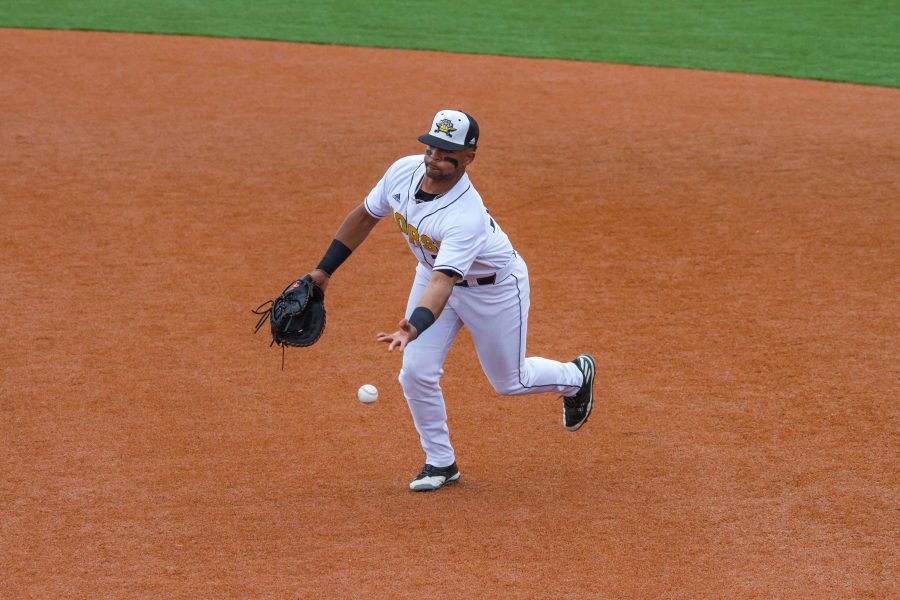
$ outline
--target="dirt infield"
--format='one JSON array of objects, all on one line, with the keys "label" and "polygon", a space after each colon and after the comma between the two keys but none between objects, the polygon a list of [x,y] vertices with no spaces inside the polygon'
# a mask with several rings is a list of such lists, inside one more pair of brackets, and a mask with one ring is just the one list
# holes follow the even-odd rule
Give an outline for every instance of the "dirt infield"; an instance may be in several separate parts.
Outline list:
[{"label": "dirt infield", "polygon": [[[0,341],[0,597],[185,597],[886,597],[898,594],[898,424],[900,311],[900,90],[873,87],[641,67],[244,41],[69,32],[0,30],[0,201],[3,215],[0,293],[5,323]],[[463,480],[435,494],[411,494],[405,487],[423,459],[396,377],[400,358],[374,343],[374,333],[397,324],[415,265],[394,228],[381,225],[329,286],[327,333],[315,348],[287,352],[285,371],[262,335],[253,337],[251,309],[316,263],[342,218],[398,156],[422,151],[415,139],[436,109],[463,106],[482,123],[481,150],[469,173],[529,266],[533,281],[529,353],[565,360],[587,350],[599,357],[599,406],[582,432],[566,433],[555,396],[499,398],[485,381],[466,333],[450,353],[443,383]],[[362,383],[377,384],[383,398],[369,407],[354,400]]]}]

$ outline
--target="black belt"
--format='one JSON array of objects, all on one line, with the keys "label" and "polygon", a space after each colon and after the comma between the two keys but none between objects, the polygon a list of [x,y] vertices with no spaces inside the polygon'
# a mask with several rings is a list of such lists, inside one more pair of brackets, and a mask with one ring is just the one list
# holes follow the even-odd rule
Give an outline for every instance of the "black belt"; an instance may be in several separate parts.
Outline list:
[{"label": "black belt", "polygon": [[[491,275],[479,278],[475,278],[478,285],[490,285],[496,283],[496,273]],[[469,282],[464,279],[454,285],[458,286],[465,287],[470,287]]]}]

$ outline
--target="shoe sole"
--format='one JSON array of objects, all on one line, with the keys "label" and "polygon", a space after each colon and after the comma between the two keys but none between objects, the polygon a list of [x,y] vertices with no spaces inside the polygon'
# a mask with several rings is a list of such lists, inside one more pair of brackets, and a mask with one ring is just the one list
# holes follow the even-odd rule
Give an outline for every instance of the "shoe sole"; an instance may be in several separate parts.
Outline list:
[{"label": "shoe sole", "polygon": [[591,415],[594,396],[593,389],[596,367],[593,357],[587,354],[579,356],[590,364],[590,373],[589,377],[590,381],[589,388],[590,392],[588,405],[586,413],[583,419],[575,425],[571,426],[565,425],[565,414],[563,418],[564,426],[567,431],[574,432],[581,428]]},{"label": "shoe sole", "polygon": [[457,482],[460,478],[460,474],[459,472],[447,479],[439,485],[432,487],[425,487],[413,488],[411,483],[410,486],[410,490],[416,492],[425,492],[434,491],[443,487]]}]

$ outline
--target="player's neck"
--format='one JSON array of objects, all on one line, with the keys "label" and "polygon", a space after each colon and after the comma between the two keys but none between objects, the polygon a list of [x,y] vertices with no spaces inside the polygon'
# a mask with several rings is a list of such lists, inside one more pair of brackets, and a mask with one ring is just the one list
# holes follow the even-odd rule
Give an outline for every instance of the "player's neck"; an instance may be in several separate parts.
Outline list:
[{"label": "player's neck", "polygon": [[452,179],[444,180],[438,180],[430,178],[427,174],[423,177],[419,190],[429,194],[435,194],[439,195],[447,192],[455,186],[465,173],[463,170],[459,175]]}]

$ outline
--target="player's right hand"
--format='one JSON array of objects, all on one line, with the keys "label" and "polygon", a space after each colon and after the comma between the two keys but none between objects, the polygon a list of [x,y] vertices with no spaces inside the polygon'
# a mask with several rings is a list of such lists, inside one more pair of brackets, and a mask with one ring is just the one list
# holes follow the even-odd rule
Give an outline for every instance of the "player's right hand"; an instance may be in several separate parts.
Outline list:
[{"label": "player's right hand", "polygon": [[403,352],[407,344],[415,339],[418,334],[417,330],[404,318],[399,323],[399,330],[391,334],[381,332],[376,335],[376,340],[380,342],[389,343],[388,351],[392,351],[396,348]]}]

